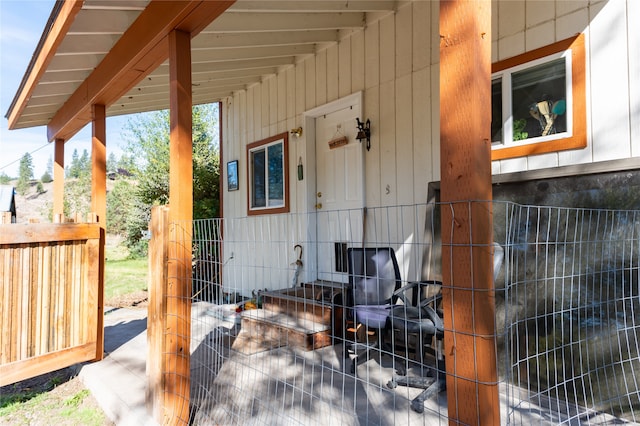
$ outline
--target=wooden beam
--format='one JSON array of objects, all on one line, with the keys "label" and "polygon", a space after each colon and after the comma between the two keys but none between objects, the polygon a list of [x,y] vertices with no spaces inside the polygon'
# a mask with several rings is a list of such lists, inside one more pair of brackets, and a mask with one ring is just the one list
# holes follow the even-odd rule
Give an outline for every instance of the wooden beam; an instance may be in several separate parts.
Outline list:
[{"label": "wooden beam", "polygon": [[193,201],[192,177],[193,173],[191,62],[190,38],[188,32],[174,31],[169,34],[170,88],[170,160],[169,213],[170,239],[172,243],[169,248],[168,275],[165,350],[166,355],[164,383],[165,387],[165,424],[189,424],[190,372],[191,282],[191,236]]},{"label": "wooden beam", "polygon": [[102,227],[106,229],[106,109],[104,105],[93,105],[92,140],[91,161],[92,159],[92,185],[91,200],[92,212],[96,213],[98,217],[98,221]]},{"label": "wooden beam", "polygon": [[498,425],[500,421],[495,343],[495,303],[493,286],[492,249],[493,226],[492,222],[491,149],[490,127],[491,119],[490,103],[491,99],[491,0],[440,0],[440,121],[441,143],[441,200],[449,203],[442,206],[442,239],[443,305],[445,325],[444,350],[447,374],[448,409],[450,424]]},{"label": "wooden beam", "polygon": [[64,171],[64,139],[56,139],[54,149],[53,193],[53,214],[54,222],[56,222],[58,218],[61,219],[64,214],[64,178],[65,180]]},{"label": "wooden beam", "polygon": [[76,16],[82,7],[84,0],[69,0],[61,3],[60,9],[54,8],[54,12],[50,18],[52,24],[44,39],[41,40],[39,45],[25,76],[22,81],[16,97],[13,101],[11,106],[7,115],[8,123],[8,129],[14,129],[20,116],[26,107],[37,85],[66,35]]},{"label": "wooden beam", "polygon": [[48,139],[63,138],[68,140],[91,120],[91,105],[98,104],[109,106],[132,88],[141,80],[166,60],[169,56],[167,38],[170,32],[177,29],[190,34],[190,38],[196,35],[230,6],[235,1],[174,1],[152,0],[136,20],[123,35],[95,69],[70,97],[50,121],[47,128]]}]

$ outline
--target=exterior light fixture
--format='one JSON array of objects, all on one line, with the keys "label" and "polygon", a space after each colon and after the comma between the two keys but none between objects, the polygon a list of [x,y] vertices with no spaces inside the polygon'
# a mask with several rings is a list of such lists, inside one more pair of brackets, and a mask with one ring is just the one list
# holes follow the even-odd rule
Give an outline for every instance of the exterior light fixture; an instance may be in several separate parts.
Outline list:
[{"label": "exterior light fixture", "polygon": [[359,118],[356,118],[357,122],[358,133],[357,134],[356,139],[362,142],[363,139],[366,139],[366,148],[368,152],[371,146],[370,139],[370,120],[368,119],[364,123],[359,120]]}]

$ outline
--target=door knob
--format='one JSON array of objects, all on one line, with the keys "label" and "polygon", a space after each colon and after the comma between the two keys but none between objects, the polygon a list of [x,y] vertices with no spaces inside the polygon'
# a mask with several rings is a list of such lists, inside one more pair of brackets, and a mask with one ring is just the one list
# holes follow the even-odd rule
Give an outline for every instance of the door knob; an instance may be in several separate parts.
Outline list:
[{"label": "door knob", "polygon": [[322,203],[319,203],[315,205],[315,208],[318,209],[322,209]]}]

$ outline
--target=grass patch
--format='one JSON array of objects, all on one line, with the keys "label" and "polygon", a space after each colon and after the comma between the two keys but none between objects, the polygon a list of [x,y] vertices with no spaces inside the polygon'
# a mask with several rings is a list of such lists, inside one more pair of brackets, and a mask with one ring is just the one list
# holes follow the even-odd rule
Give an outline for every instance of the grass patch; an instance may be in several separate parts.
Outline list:
[{"label": "grass patch", "polygon": [[107,260],[105,267],[105,297],[106,299],[131,293],[147,290],[147,281],[148,261],[145,257],[141,259]]}]

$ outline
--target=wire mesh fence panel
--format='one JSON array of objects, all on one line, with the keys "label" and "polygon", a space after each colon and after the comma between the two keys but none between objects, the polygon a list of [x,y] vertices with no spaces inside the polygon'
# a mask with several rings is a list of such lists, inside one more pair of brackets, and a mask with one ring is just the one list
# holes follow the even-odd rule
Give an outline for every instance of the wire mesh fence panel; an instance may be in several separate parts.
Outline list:
[{"label": "wire mesh fence panel", "polygon": [[[442,210],[455,211],[461,207],[459,203],[400,206],[253,217],[229,220],[213,219],[193,222],[193,293],[191,315],[191,421],[196,424],[441,424],[455,421],[455,413],[449,413],[449,399],[458,395],[445,387],[445,364],[449,375],[456,374],[456,351],[474,351],[474,347],[457,347],[453,352],[445,334],[441,296],[443,232],[457,232],[455,213],[450,227],[441,228]],[[495,366],[478,361],[474,368],[496,370],[501,424],[599,424],[616,421],[634,421],[638,404],[638,351],[635,309],[638,302],[638,212],[632,212],[538,207],[496,202],[490,203],[494,245],[487,247],[494,255],[494,264],[474,265],[495,272],[495,288],[480,294],[495,303],[495,329],[483,338],[495,339]],[[472,209],[488,202],[470,202],[461,208]],[[424,394],[424,387],[430,385],[433,392]],[[483,403],[471,395],[470,403]],[[454,280],[443,287],[457,287]],[[460,267],[452,258],[451,269]]]}]

